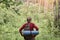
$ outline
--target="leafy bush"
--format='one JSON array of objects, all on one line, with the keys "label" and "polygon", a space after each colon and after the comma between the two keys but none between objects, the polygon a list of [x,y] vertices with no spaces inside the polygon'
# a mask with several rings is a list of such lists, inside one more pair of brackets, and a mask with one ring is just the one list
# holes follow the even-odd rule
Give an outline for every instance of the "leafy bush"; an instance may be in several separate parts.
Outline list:
[{"label": "leafy bush", "polygon": [[[5,5],[4,4],[2,5],[0,4],[1,5],[0,8],[0,39],[3,40],[23,40],[23,36],[22,38],[21,35],[19,33],[19,31],[18,31],[21,26],[26,22],[26,18],[29,16],[33,17],[32,18],[32,22],[36,24],[37,25],[39,29],[39,33],[40,33],[36,38],[36,40],[60,40],[60,37],[55,37],[54,34],[55,29],[57,32],[57,30],[54,26],[53,24],[54,20],[54,14],[51,12],[46,12],[48,13],[40,12],[44,10],[42,10],[43,8],[43,6],[40,10],[39,7],[37,5],[31,6],[33,5],[27,6],[25,4],[21,5],[20,4],[18,9],[19,9],[18,13],[16,13],[13,9],[9,8],[7,10],[5,6],[4,8]],[[16,15],[19,13],[21,15]],[[2,7],[3,5],[3,9]]]}]

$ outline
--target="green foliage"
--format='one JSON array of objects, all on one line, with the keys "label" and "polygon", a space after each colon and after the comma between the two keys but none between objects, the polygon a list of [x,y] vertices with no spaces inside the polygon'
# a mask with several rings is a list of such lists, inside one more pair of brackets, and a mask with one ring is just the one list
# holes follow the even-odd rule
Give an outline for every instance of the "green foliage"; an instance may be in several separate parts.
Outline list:
[{"label": "green foliage", "polygon": [[[53,15],[51,11],[49,11],[45,13],[43,12],[43,8],[42,6],[40,10],[39,7],[37,5],[31,6],[33,5],[26,6],[25,4],[21,5],[19,5],[17,6],[18,10],[18,12],[15,12],[15,11],[12,7],[7,9],[5,6],[5,4],[1,3],[0,6],[0,40],[23,40],[23,38],[20,34],[19,32],[19,28],[26,22],[26,18],[29,16],[33,17],[32,18],[32,22],[36,24],[38,26],[39,30],[39,34],[36,38],[36,40],[60,40],[60,37],[59,36],[55,37],[54,32],[57,31],[58,31],[58,29],[54,27],[53,23],[54,21],[54,13]],[[14,8],[15,8],[15,7],[14,6]]]}]

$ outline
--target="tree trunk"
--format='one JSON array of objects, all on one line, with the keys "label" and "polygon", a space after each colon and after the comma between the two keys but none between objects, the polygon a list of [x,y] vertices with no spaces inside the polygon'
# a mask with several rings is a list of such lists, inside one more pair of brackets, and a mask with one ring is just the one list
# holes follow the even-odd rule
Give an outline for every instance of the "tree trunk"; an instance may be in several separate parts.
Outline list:
[{"label": "tree trunk", "polygon": [[60,0],[57,0],[57,3],[55,0],[54,5],[55,9],[54,10],[54,16],[55,14],[54,19],[54,24],[55,28],[59,29],[55,32],[56,35],[60,35],[59,33],[60,31]]}]

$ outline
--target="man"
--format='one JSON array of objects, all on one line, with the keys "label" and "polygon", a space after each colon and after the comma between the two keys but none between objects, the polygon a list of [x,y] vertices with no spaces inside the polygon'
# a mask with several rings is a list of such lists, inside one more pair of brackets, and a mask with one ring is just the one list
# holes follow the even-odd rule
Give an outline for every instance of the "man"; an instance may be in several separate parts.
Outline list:
[{"label": "man", "polygon": [[31,24],[31,19],[32,21],[31,17],[28,17],[27,19],[27,23],[24,24],[19,30],[20,34],[24,37],[25,40],[35,40],[35,36],[37,35],[35,35],[23,36],[22,33],[23,28],[24,30],[28,30],[33,31],[34,29],[35,28],[38,32],[38,27],[34,25],[36,24],[32,23]]}]

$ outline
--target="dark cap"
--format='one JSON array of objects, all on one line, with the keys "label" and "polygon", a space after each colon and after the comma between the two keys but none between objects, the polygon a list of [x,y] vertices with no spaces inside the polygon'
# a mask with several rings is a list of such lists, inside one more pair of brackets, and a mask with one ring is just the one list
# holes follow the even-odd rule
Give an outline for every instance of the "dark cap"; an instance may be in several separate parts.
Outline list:
[{"label": "dark cap", "polygon": [[27,22],[30,22],[32,18],[31,17],[27,17]]}]

